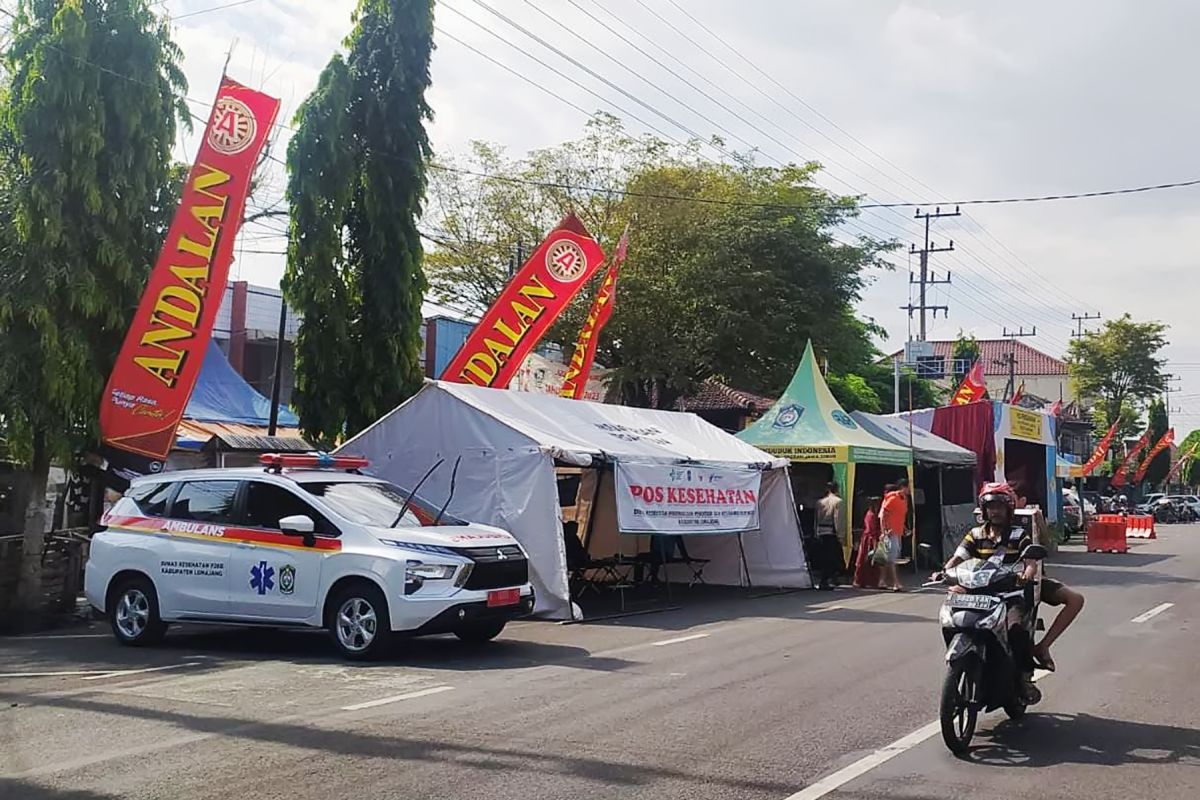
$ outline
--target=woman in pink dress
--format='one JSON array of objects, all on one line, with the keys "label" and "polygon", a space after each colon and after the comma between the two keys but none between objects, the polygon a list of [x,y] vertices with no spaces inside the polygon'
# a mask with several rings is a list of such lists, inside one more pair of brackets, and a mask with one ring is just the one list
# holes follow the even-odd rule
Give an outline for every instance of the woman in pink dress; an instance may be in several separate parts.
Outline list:
[{"label": "woman in pink dress", "polygon": [[880,582],[882,578],[880,569],[871,563],[871,555],[878,542],[882,532],[879,515],[881,503],[881,497],[869,497],[868,502],[868,510],[864,519],[864,529],[857,555],[852,585],[857,588],[880,588]]}]

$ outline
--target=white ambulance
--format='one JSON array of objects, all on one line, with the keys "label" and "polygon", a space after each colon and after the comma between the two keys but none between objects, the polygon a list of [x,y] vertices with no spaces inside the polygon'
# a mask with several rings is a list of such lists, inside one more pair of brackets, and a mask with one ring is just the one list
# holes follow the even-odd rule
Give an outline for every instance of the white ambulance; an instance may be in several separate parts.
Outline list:
[{"label": "white ambulance", "polygon": [[508,621],[532,613],[534,602],[526,553],[510,534],[492,527],[470,524],[442,524],[444,517],[391,483],[360,474],[366,460],[316,454],[263,456],[264,468],[216,469],[173,472],[137,479],[102,519],[102,529],[93,536],[85,574],[85,591],[91,605],[109,617],[114,635],[123,644],[141,645],[160,640],[170,622],[186,622],[327,628],[340,651],[350,659],[377,656],[393,636],[453,633],[465,641],[482,642],[498,636]]}]

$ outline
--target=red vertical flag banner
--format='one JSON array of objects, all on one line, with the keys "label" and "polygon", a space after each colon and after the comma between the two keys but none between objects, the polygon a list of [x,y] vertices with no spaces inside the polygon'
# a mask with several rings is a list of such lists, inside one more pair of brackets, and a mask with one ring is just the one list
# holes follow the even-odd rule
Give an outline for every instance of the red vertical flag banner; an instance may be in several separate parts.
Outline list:
[{"label": "red vertical flag banner", "polygon": [[982,360],[978,358],[965,377],[952,398],[950,405],[963,405],[983,399],[987,390],[984,376]]},{"label": "red vertical flag banner", "polygon": [[1148,453],[1134,475],[1133,480],[1135,484],[1141,481],[1153,460],[1165,449],[1171,446],[1174,442],[1174,429],[1169,429]]},{"label": "red vertical flag banner", "polygon": [[604,252],[573,214],[569,214],[535,250],[475,328],[440,378],[445,381],[497,388],[507,388],[528,355],[583,285],[593,276],[604,260]]},{"label": "red vertical flag banner", "polygon": [[175,433],[196,382],[227,281],[235,237],[240,226],[254,168],[279,110],[279,101],[224,77],[175,215],[102,397],[100,411],[102,450],[111,471],[124,478],[160,470],[174,442]]},{"label": "red vertical flag banner", "polygon": [[595,358],[599,335],[611,317],[613,310],[618,272],[626,257],[629,231],[627,225],[620,239],[609,268],[598,290],[578,338],[563,381],[560,396],[573,399],[582,399],[587,383]]},{"label": "red vertical flag banner", "polygon": [[1082,468],[1082,475],[1086,476],[1091,474],[1095,469],[1101,463],[1108,452],[1117,429],[1119,423],[1114,423],[1098,444],[1093,453],[1085,463]]},{"label": "red vertical flag banner", "polygon": [[1147,430],[1128,453],[1114,474],[1112,480],[1112,485],[1117,487],[1124,486],[1127,482],[1127,471],[1136,461],[1136,457],[1149,445],[1150,431]]}]

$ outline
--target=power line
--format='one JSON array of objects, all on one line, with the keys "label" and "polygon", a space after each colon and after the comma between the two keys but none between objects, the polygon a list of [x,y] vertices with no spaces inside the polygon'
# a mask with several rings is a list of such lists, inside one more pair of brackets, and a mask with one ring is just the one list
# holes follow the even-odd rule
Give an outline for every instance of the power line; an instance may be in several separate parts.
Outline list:
[{"label": "power line", "polygon": [[[920,186],[937,193],[932,187],[909,173],[854,136],[812,105],[797,95],[752,61],[739,49],[732,46],[717,33],[683,8],[678,2],[671,0],[671,4],[687,18],[720,44],[789,96],[871,154]],[[838,147],[908,191],[908,187],[817,128],[764,92],[756,83],[748,81],[743,75],[728,65],[644,3],[638,0],[640,5],[690,43],[755,90]],[[1035,272],[1018,256],[971,216],[967,218],[978,226],[980,231],[1007,252],[1016,262],[1017,271],[1024,269],[1033,279],[1051,287],[1051,294],[1062,295],[1069,294],[1040,274]],[[968,230],[963,230],[996,257],[1003,261],[1004,257]],[[986,269],[990,267],[969,250],[968,254]]]},{"label": "power line", "polygon": [[206,8],[171,17],[172,21],[178,21],[183,19],[202,15],[231,8],[248,4],[258,0],[235,0],[237,1]]}]

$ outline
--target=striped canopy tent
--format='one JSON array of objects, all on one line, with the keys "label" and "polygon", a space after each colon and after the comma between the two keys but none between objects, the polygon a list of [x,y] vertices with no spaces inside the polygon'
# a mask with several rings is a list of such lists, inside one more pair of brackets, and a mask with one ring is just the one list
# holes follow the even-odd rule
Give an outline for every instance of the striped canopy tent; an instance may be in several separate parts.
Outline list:
[{"label": "striped canopy tent", "polygon": [[[847,413],[833,396],[817,366],[811,340],[790,384],[772,408],[758,420],[737,435],[741,439],[770,454],[798,463],[826,463],[832,465],[835,477],[843,492],[845,513],[844,530],[851,531],[856,464],[873,464],[905,466],[912,482],[912,451],[868,432]],[[847,536],[845,544],[846,556],[850,554],[852,537]]]}]

